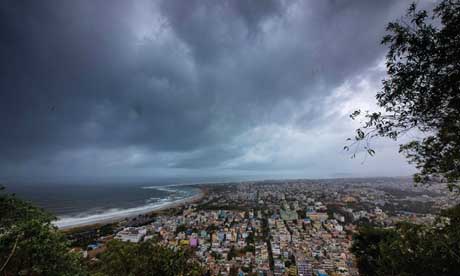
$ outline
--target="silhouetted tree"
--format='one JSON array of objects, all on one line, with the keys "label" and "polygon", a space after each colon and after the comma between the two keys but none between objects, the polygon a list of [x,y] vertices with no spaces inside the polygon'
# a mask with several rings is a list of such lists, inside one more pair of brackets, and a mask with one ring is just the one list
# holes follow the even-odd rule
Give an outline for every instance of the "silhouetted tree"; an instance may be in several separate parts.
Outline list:
[{"label": "silhouetted tree", "polygon": [[[356,129],[356,136],[350,139],[361,145],[372,155],[376,152],[369,145],[370,139],[377,136],[388,137],[395,140],[410,130],[415,129],[423,133],[423,138],[413,140],[400,146],[400,152],[404,153],[410,162],[416,165],[420,172],[413,177],[416,182],[425,183],[434,178],[446,181],[451,189],[457,186],[460,176],[460,0],[443,0],[436,6],[431,14],[424,10],[418,10],[415,4],[411,5],[405,17],[397,22],[389,23],[387,27],[388,34],[382,39],[382,44],[390,46],[386,58],[387,77],[383,82],[383,89],[376,95],[378,105],[383,108],[385,112],[364,112],[365,122],[362,128]],[[354,118],[361,115],[361,111],[357,110],[350,116]],[[346,145],[345,149],[351,148]]]},{"label": "silhouetted tree", "polygon": [[366,226],[360,228],[358,233],[354,237],[352,251],[356,256],[360,274],[366,276],[370,275],[377,276],[399,275],[414,276],[449,275],[459,275],[458,268],[460,265],[460,205],[441,213],[434,225],[418,225],[407,223],[398,224],[395,229],[383,229]]}]

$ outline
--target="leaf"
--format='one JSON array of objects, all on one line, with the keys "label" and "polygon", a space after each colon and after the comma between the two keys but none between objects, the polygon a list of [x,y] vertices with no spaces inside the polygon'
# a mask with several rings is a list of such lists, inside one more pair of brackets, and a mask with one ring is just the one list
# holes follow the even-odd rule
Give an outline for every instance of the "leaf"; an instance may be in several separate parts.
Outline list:
[{"label": "leaf", "polygon": [[357,138],[360,140],[364,139],[365,134],[364,133],[361,129],[358,129],[356,130],[357,134]]}]

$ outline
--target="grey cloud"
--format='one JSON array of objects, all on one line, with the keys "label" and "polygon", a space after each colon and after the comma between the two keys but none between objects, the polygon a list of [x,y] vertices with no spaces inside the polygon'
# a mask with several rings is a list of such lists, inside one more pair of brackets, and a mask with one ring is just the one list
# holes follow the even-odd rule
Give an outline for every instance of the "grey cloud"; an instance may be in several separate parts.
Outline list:
[{"label": "grey cloud", "polygon": [[221,55],[228,55],[238,49],[242,42],[247,44],[247,39],[251,40],[259,31],[262,22],[276,16],[281,16],[284,8],[282,2],[274,0],[262,1],[248,1],[244,0],[232,1],[227,0],[221,1],[214,1],[210,0],[202,1],[177,1],[162,1],[160,5],[162,11],[175,32],[189,45],[193,52],[197,62],[202,62],[211,61]]},{"label": "grey cloud", "polygon": [[[94,1],[36,2],[3,1],[0,5],[0,89],[1,93],[0,110],[0,173],[5,176],[25,174],[30,169],[34,174],[52,177],[53,169],[66,171],[66,163],[74,171],[83,170],[85,161],[78,157],[71,165],[67,161],[89,149],[96,153],[123,151],[129,148],[141,149],[148,158],[135,164],[125,164],[107,169],[119,172],[131,167],[174,168],[215,168],[244,154],[251,149],[252,143],[234,144],[235,139],[257,127],[269,124],[294,124],[298,127],[313,127],[320,122],[316,118],[326,110],[318,105],[309,113],[299,111],[307,101],[313,106],[344,81],[364,70],[382,56],[384,50],[379,44],[386,22],[400,15],[409,1],[236,1],[142,1],[135,4],[125,1]],[[110,154],[94,165],[104,169],[110,164]],[[161,155],[169,158],[155,158]]]}]

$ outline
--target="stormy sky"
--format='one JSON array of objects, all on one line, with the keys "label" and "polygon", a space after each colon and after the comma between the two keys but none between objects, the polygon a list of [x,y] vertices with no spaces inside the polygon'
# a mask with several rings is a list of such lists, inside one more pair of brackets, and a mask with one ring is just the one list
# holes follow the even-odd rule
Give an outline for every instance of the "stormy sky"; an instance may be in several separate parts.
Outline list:
[{"label": "stormy sky", "polygon": [[387,23],[402,16],[411,1],[349,0],[260,1],[250,0],[80,1],[13,1],[0,2],[0,180],[15,181],[148,179],[161,177],[238,176],[275,178],[294,177],[394,176],[411,174],[415,171],[397,151],[399,142],[375,140],[376,157],[350,159],[350,153],[342,151],[347,139],[358,125],[347,117],[355,109],[374,109],[376,94],[385,75],[384,56],[387,49],[379,44]]}]

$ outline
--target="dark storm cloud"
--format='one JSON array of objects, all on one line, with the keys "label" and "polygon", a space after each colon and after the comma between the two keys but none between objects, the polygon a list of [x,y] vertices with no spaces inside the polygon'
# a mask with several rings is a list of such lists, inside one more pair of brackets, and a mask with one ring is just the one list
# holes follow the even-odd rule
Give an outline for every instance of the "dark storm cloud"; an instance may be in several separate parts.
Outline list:
[{"label": "dark storm cloud", "polygon": [[248,43],[247,39],[256,35],[260,30],[260,25],[266,19],[270,19],[276,16],[281,16],[284,11],[284,7],[280,1],[273,0],[261,1],[233,1],[229,0],[219,1],[206,0],[206,1],[193,0],[191,1],[162,1],[160,7],[166,17],[176,33],[190,46],[197,60],[201,62],[215,59],[219,55],[224,54],[228,54],[238,49],[241,43]]},{"label": "dark storm cloud", "polygon": [[[384,51],[378,44],[386,23],[404,12],[405,1],[210,1],[144,1],[133,3],[126,1],[3,1],[0,5],[0,89],[1,93],[0,108],[0,173],[6,176],[21,174],[35,170],[37,175],[51,174],[56,170],[74,170],[77,175],[80,168],[85,168],[85,159],[104,154],[94,166],[102,168],[111,163],[114,152],[135,152],[135,163],[122,164],[113,171],[130,167],[174,167],[187,168],[216,167],[251,150],[251,142],[234,143],[247,131],[268,124],[285,124],[302,113],[299,127],[310,127],[324,110],[320,106],[308,113],[303,112],[300,103],[320,101],[345,80],[375,63]],[[84,152],[93,152],[87,158]]]}]

